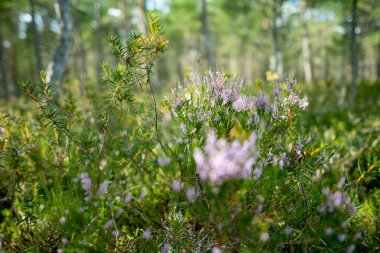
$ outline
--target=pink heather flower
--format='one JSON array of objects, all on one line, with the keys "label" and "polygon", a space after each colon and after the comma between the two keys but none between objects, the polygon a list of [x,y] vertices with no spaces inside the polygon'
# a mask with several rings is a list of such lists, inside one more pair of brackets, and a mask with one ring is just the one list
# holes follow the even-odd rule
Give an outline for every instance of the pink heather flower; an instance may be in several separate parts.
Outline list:
[{"label": "pink heather flower", "polygon": [[339,189],[343,187],[346,180],[345,176],[344,178],[343,176],[338,183],[338,187]]},{"label": "pink heather flower", "polygon": [[221,249],[217,247],[213,247],[212,252],[213,253],[222,253],[222,250]]},{"label": "pink heather flower", "polygon": [[64,253],[64,250],[59,248],[59,250],[58,248],[56,252],[59,253]]},{"label": "pink heather flower", "polygon": [[267,233],[262,233],[260,236],[260,240],[264,242],[268,241],[269,239],[269,234]]},{"label": "pink heather flower", "polygon": [[63,245],[67,245],[68,243],[68,239],[66,237],[62,237],[64,238],[61,238],[61,241]]},{"label": "pink heather flower", "polygon": [[348,224],[348,221],[344,221],[341,225],[342,228],[346,228]]},{"label": "pink heather flower", "polygon": [[102,182],[99,188],[98,192],[98,196],[103,196],[107,191],[108,186],[110,182],[111,181],[106,180]]},{"label": "pink heather flower", "polygon": [[356,245],[352,244],[347,248],[347,253],[353,253],[354,252],[356,247],[354,246]]},{"label": "pink heather flower", "polygon": [[168,253],[170,250],[170,244],[169,243],[165,243],[162,245],[161,252],[162,253]]},{"label": "pink heather flower", "polygon": [[266,106],[268,102],[268,97],[266,95],[262,95],[262,96],[255,98],[254,103],[255,103],[255,107],[258,109],[265,109]]},{"label": "pink heather flower", "polygon": [[124,203],[127,204],[132,200],[132,196],[131,193],[128,193],[126,197],[124,199]]},{"label": "pink heather flower", "polygon": [[144,238],[148,240],[151,239],[152,235],[151,230],[149,229],[145,229],[147,230],[144,230],[143,234]]},{"label": "pink heather flower", "polygon": [[326,228],[325,231],[326,235],[332,235],[333,231],[334,230],[330,227]]},{"label": "pink heather flower", "polygon": [[191,187],[186,191],[186,193],[187,199],[191,202],[193,202],[196,196],[196,193],[195,188]]},{"label": "pink heather flower", "polygon": [[223,139],[218,140],[214,132],[209,132],[206,142],[205,153],[203,153],[198,147],[195,151],[193,156],[201,179],[203,181],[209,180],[212,184],[217,185],[229,180],[234,179],[246,178],[251,174],[253,165],[259,154],[259,152],[254,152],[257,137],[255,133],[252,133],[249,139],[242,144],[237,141],[230,143]]},{"label": "pink heather flower", "polygon": [[62,225],[66,223],[67,222],[66,217],[62,216],[59,220],[59,221]]},{"label": "pink heather flower", "polygon": [[233,107],[235,110],[235,111],[239,112],[247,110],[249,110],[251,106],[250,103],[250,99],[249,97],[245,95],[242,95],[238,97],[236,101],[233,102]]},{"label": "pink heather flower", "polygon": [[172,183],[172,187],[173,191],[178,192],[180,192],[182,187],[181,183],[177,181],[176,181]]},{"label": "pink heather flower", "polygon": [[292,228],[290,227],[286,227],[285,230],[285,234],[288,235],[292,232]]},{"label": "pink heather flower", "polygon": [[184,134],[188,133],[187,132],[187,125],[183,123],[181,123],[180,126],[183,133]]},{"label": "pink heather flower", "polygon": [[111,233],[111,235],[115,236],[119,236],[120,235],[120,231],[118,230],[113,230]]},{"label": "pink heather flower", "polygon": [[123,211],[124,210],[120,208],[117,210],[116,217],[120,217],[122,215]]},{"label": "pink heather flower", "polygon": [[345,241],[346,237],[346,234],[339,234],[338,237],[339,241],[341,242]]},{"label": "pink heather flower", "polygon": [[70,212],[69,211],[69,210],[66,209],[64,212],[67,216]]},{"label": "pink heather flower", "polygon": [[169,157],[161,157],[157,159],[158,165],[161,167],[165,167],[171,163],[172,159]]},{"label": "pink heather flower", "polygon": [[79,177],[81,179],[82,185],[83,190],[87,192],[90,191],[92,183],[90,178],[89,177],[88,173],[81,173]]},{"label": "pink heather flower", "polygon": [[354,240],[360,239],[362,237],[362,233],[361,232],[357,232],[354,236]]},{"label": "pink heather flower", "polygon": [[104,224],[103,228],[106,229],[107,229],[113,226],[113,221],[114,220],[110,219]]}]

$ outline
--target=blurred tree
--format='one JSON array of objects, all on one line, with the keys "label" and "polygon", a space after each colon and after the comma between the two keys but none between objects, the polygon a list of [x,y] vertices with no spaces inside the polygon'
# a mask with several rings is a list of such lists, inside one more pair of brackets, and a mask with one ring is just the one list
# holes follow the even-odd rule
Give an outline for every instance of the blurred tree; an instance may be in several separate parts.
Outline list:
[{"label": "blurred tree", "polygon": [[139,33],[145,34],[147,33],[146,16],[146,1],[144,0],[137,0],[137,20],[138,18],[137,29]]},{"label": "blurred tree", "polygon": [[302,30],[303,30],[302,37],[302,46],[303,60],[304,72],[305,82],[308,83],[312,83],[313,79],[313,68],[311,52],[310,48],[309,35],[309,31],[308,22],[306,18],[307,13],[308,9],[308,4],[307,0],[301,0],[300,3],[301,10],[300,12],[301,16]]},{"label": "blurred tree", "polygon": [[56,92],[55,96],[60,96],[61,91],[57,87],[56,83],[59,82],[62,86],[64,79],[64,73],[67,67],[71,51],[72,45],[72,35],[73,25],[72,21],[70,1],[68,0],[58,0],[59,9],[59,13],[61,21],[61,27],[59,43],[54,55],[53,61],[50,66],[47,72],[47,80],[52,83],[52,87]]},{"label": "blurred tree", "polygon": [[35,52],[37,68],[38,72],[40,72],[43,68],[43,66],[41,54],[41,46],[39,33],[37,27],[35,11],[35,0],[30,0],[29,2],[30,6],[32,22],[32,23],[33,43]]},{"label": "blurred tree", "polygon": [[205,57],[207,58],[208,66],[211,67],[212,70],[215,71],[215,64],[213,55],[210,41],[209,36],[208,24],[207,15],[207,7],[206,0],[201,0],[202,11],[201,13],[202,33],[202,39],[204,47]]},{"label": "blurred tree", "polygon": [[273,0],[272,11],[272,30],[273,42],[272,55],[270,59],[270,69],[272,72],[276,72],[282,76],[284,75],[283,56],[283,49],[282,47],[285,42],[283,41],[280,42],[281,38],[281,27],[283,26],[282,9],[282,5],[284,1],[285,0]]}]

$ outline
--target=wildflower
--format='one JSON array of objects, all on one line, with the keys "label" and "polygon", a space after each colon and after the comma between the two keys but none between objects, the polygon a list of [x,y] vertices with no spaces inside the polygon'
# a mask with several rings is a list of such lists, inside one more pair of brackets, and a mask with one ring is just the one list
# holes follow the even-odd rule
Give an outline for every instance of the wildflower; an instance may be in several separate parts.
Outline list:
[{"label": "wildflower", "polygon": [[338,236],[338,240],[341,242],[345,241],[346,237],[346,234],[339,234]]},{"label": "wildflower", "polygon": [[176,181],[172,183],[172,187],[173,191],[177,192],[181,192],[180,191],[182,187],[181,183],[177,181]]},{"label": "wildflower", "polygon": [[165,243],[162,245],[161,252],[162,253],[168,253],[170,250],[170,244],[169,243]]},{"label": "wildflower", "polygon": [[98,196],[103,196],[107,191],[108,186],[110,182],[111,181],[106,180],[104,181],[103,181],[99,188],[98,192]]},{"label": "wildflower", "polygon": [[187,199],[191,202],[193,202],[196,196],[196,193],[195,188],[191,187],[186,191],[186,193]]},{"label": "wildflower", "polygon": [[59,253],[64,253],[64,250],[59,248],[59,250],[58,248],[56,252]]},{"label": "wildflower", "polygon": [[62,216],[59,220],[59,221],[62,225],[66,223],[67,222],[66,217]]},{"label": "wildflower", "polygon": [[81,179],[82,185],[83,190],[87,192],[90,191],[92,183],[90,178],[89,177],[88,173],[81,173],[79,177]]},{"label": "wildflower", "polygon": [[242,95],[238,97],[236,101],[233,102],[233,108],[236,109],[234,110],[239,112],[243,111],[251,109],[250,108],[250,101],[249,97],[245,95]]},{"label": "wildflower", "polygon": [[340,189],[341,188],[342,188],[345,182],[346,178],[343,176],[340,180],[337,187]]},{"label": "wildflower", "polygon": [[222,253],[221,249],[217,247],[213,247],[212,249],[212,253]]},{"label": "wildflower", "polygon": [[113,226],[113,221],[114,220],[110,219],[104,224],[103,228],[106,229],[111,228],[109,227]]},{"label": "wildflower", "polygon": [[234,179],[245,178],[251,174],[252,166],[255,162],[255,160],[258,156],[258,152],[255,153],[253,158],[252,155],[257,137],[255,133],[252,133],[249,139],[242,144],[237,141],[230,143],[223,139],[218,140],[216,137],[214,132],[210,132],[207,137],[205,149],[205,155],[199,148],[194,151],[194,158],[202,181],[208,180],[213,184],[220,184],[228,180]]},{"label": "wildflower", "polygon": [[360,239],[362,237],[362,233],[361,232],[357,232],[354,236],[354,240]]},{"label": "wildflower", "polygon": [[268,101],[268,97],[266,95],[262,95],[262,96],[257,97],[254,102],[255,103],[255,107],[258,109],[265,109],[266,104],[267,106]]},{"label": "wildflower", "polygon": [[183,123],[181,123],[180,126],[183,133],[186,134],[187,132],[187,125]]},{"label": "wildflower", "polygon": [[331,235],[333,233],[333,229],[330,227],[326,228],[325,231],[326,235]]},{"label": "wildflower", "polygon": [[269,239],[269,234],[267,233],[262,233],[260,237],[260,240],[264,242],[268,241]]},{"label": "wildflower", "polygon": [[286,227],[285,230],[285,234],[288,235],[292,232],[292,228],[290,227]]},{"label": "wildflower", "polygon": [[152,235],[151,230],[149,229],[145,229],[147,230],[144,230],[143,234],[144,238],[148,240],[151,239]]},{"label": "wildflower", "polygon": [[67,245],[68,243],[68,239],[66,237],[62,237],[64,238],[61,238],[61,241],[63,245]]},{"label": "wildflower", "polygon": [[157,161],[160,167],[164,167],[170,164],[172,160],[170,157],[161,157],[157,159]]},{"label": "wildflower", "polygon": [[347,248],[347,253],[353,253],[354,252],[356,247],[354,246],[356,245],[352,244]]},{"label": "wildflower", "polygon": [[113,230],[111,233],[111,235],[116,236],[120,235],[120,231],[116,229],[117,230]]},{"label": "wildflower", "polygon": [[132,200],[132,196],[129,192],[126,197],[124,199],[124,203],[127,204]]}]

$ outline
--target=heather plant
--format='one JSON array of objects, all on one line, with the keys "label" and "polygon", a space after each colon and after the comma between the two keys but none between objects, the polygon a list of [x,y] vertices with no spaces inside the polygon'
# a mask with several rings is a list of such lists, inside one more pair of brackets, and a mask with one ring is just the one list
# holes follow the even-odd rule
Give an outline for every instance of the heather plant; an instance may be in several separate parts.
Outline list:
[{"label": "heather plant", "polygon": [[103,63],[104,80],[103,95],[77,98],[69,94],[64,101],[58,100],[42,72],[40,83],[24,82],[20,88],[35,102],[39,111],[33,114],[29,108],[0,115],[0,140],[1,202],[0,251],[11,252],[158,252],[220,252],[241,251],[245,252],[310,251],[354,252],[356,248],[372,250],[370,241],[376,240],[373,216],[367,217],[368,201],[379,201],[375,198],[362,201],[358,196],[358,188],[364,178],[378,170],[378,160],[375,155],[368,158],[368,168],[362,169],[360,177],[353,179],[337,166],[341,150],[340,145],[331,145],[322,138],[314,136],[302,119],[309,102],[301,93],[296,80],[288,78],[282,83],[274,83],[270,94],[258,89],[248,93],[243,80],[218,72],[210,72],[194,80],[181,83],[164,99],[160,108],[151,80],[155,60],[166,49],[167,41],[161,34],[161,27],[156,18],[151,17],[149,35],[132,34],[126,43],[115,37],[108,39],[114,54],[121,62],[115,67]]}]

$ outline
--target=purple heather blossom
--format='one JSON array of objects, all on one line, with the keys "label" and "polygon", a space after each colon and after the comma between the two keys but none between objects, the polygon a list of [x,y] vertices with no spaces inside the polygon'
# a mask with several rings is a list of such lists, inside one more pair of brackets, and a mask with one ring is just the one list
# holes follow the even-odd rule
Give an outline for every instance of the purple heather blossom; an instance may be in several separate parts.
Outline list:
[{"label": "purple heather blossom", "polygon": [[61,241],[63,245],[67,245],[68,243],[68,239],[66,237],[62,237],[64,238],[61,238]]},{"label": "purple heather blossom", "polygon": [[128,193],[124,199],[124,203],[127,204],[132,200],[132,196],[131,193]]},{"label": "purple heather blossom", "polygon": [[289,235],[292,231],[293,229],[290,227],[286,227],[284,232],[285,232],[286,235]]},{"label": "purple heather blossom", "polygon": [[260,118],[258,115],[258,114],[255,113],[254,116],[254,123],[257,127],[258,126]]},{"label": "purple heather blossom", "polygon": [[81,173],[79,177],[80,178],[82,183],[82,187],[84,191],[89,192],[91,189],[92,182],[90,178],[89,177],[88,173]]},{"label": "purple heather blossom", "polygon": [[354,240],[360,239],[362,237],[362,233],[361,232],[357,232],[354,236]]},{"label": "purple heather blossom", "polygon": [[270,236],[269,235],[268,233],[262,233],[260,236],[260,240],[264,242],[268,241]]},{"label": "purple heather blossom", "polygon": [[222,253],[222,250],[221,249],[217,247],[213,247],[212,249],[212,253]]},{"label": "purple heather blossom", "polygon": [[345,241],[346,237],[346,234],[339,234],[338,236],[338,240],[341,242]]},{"label": "purple heather blossom", "polygon": [[152,235],[152,233],[150,229],[145,229],[147,230],[144,230],[143,234],[144,238],[148,240],[151,239]]},{"label": "purple heather blossom", "polygon": [[104,224],[103,228],[106,229],[107,229],[113,226],[113,221],[114,220],[110,219]]},{"label": "purple heather blossom", "polygon": [[111,233],[111,235],[116,236],[120,235],[120,231],[116,229],[117,230],[113,230]]},{"label": "purple heather blossom", "polygon": [[233,107],[235,110],[236,111],[240,112],[242,111],[249,110],[251,106],[250,103],[250,99],[249,97],[245,95],[242,95],[238,97],[236,101],[233,102]]},{"label": "purple heather blossom", "polygon": [[170,164],[172,160],[171,157],[159,157],[157,160],[159,166],[161,167],[165,167]]},{"label": "purple heather blossom", "polygon": [[64,250],[60,248],[59,249],[58,248],[56,252],[59,253],[64,253]]},{"label": "purple heather blossom", "polygon": [[347,179],[343,176],[338,183],[337,187],[340,189],[341,188],[344,186],[346,180]]},{"label": "purple heather blossom", "polygon": [[260,96],[256,98],[255,97],[254,103],[256,108],[259,109],[265,109],[266,106],[268,102],[268,97],[265,95],[261,95],[263,96]]},{"label": "purple heather blossom", "polygon": [[218,140],[214,132],[209,132],[206,140],[205,153],[203,153],[198,147],[194,153],[194,157],[201,180],[204,181],[208,180],[213,184],[218,185],[228,180],[235,179],[246,178],[251,174],[253,165],[258,156],[258,151],[254,152],[257,137],[255,133],[252,133],[249,139],[242,144],[238,141],[236,141],[229,143],[224,139]]},{"label": "purple heather blossom", "polygon": [[356,247],[354,246],[356,245],[352,244],[347,248],[347,253],[353,253],[354,252]]},{"label": "purple heather blossom", "polygon": [[193,202],[194,201],[196,196],[196,192],[194,187],[191,187],[187,189],[186,194],[187,199],[191,202]]},{"label": "purple heather blossom", "polygon": [[108,186],[110,182],[111,181],[106,180],[102,182],[99,188],[98,192],[98,196],[103,196],[107,191]]},{"label": "purple heather blossom", "polygon": [[326,235],[332,235],[333,231],[334,230],[330,227],[326,228],[325,231]]},{"label": "purple heather blossom", "polygon": [[183,133],[186,134],[187,132],[187,125],[183,123],[181,123],[180,126]]},{"label": "purple heather blossom", "polygon": [[168,253],[170,251],[170,247],[171,248],[169,243],[165,243],[162,245],[161,252],[162,253]]},{"label": "purple heather blossom", "polygon": [[172,187],[173,191],[178,192],[180,192],[182,187],[181,183],[177,181],[175,181],[172,183]]},{"label": "purple heather blossom", "polygon": [[62,216],[59,220],[59,221],[62,225],[66,223],[67,221],[66,217]]}]

